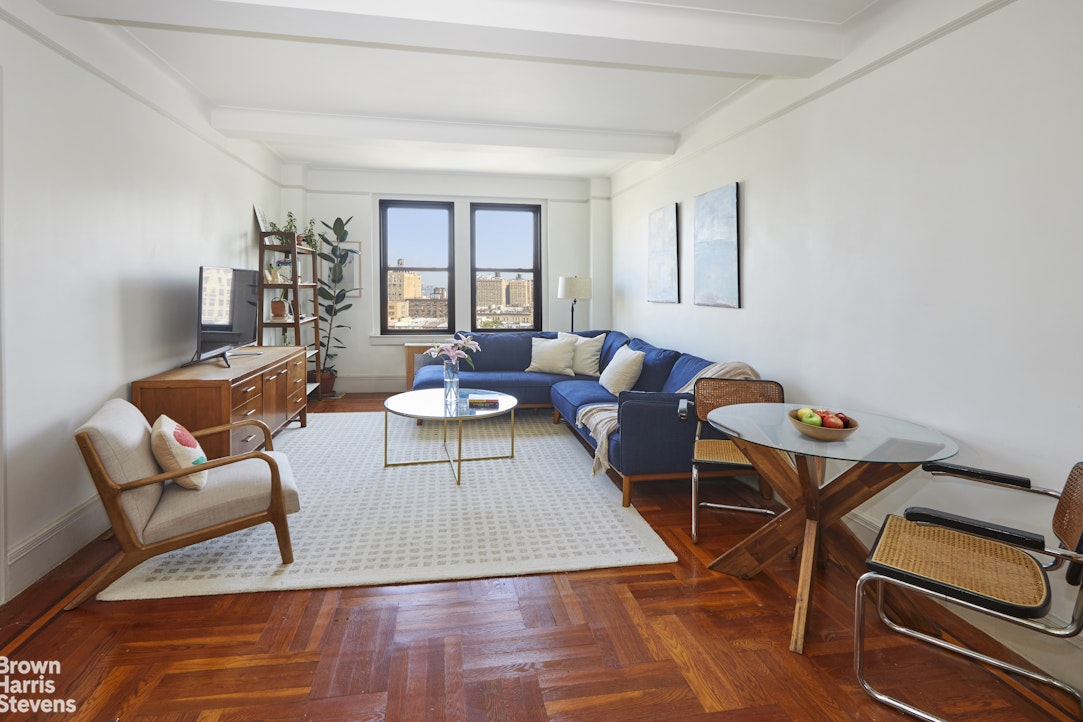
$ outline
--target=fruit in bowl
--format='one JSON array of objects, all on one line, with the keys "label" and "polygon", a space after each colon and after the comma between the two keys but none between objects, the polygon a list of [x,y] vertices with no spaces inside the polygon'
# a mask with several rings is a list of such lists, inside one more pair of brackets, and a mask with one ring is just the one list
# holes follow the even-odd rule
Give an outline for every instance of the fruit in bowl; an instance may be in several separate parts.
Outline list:
[{"label": "fruit in bowl", "polygon": [[858,428],[858,422],[844,413],[825,409],[814,409],[810,407],[804,407],[787,412],[789,417],[797,430],[805,435],[815,439],[824,441],[839,440],[846,438]]}]

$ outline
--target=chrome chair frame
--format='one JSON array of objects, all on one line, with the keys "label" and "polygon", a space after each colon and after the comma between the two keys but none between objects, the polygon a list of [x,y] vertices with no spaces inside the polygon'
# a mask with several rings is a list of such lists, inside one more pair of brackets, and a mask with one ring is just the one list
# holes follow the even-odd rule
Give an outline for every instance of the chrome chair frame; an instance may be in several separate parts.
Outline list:
[{"label": "chrome chair frame", "polygon": [[[1029,618],[970,601],[959,596],[873,571],[866,572],[857,582],[855,594],[854,651],[854,670],[859,682],[868,694],[883,704],[927,722],[946,722],[941,718],[878,690],[865,678],[864,659],[865,593],[870,584],[874,589],[877,614],[883,623],[892,631],[968,658],[1059,689],[1075,697],[1083,716],[1083,692],[1047,674],[1022,667],[904,625],[889,618],[885,611],[884,600],[885,585],[891,585],[927,596],[947,604],[963,608],[1053,637],[1070,638],[1078,635],[1083,627],[1083,587],[1079,584],[1083,565],[1083,534],[1078,533],[1080,511],[1067,521],[1061,516],[1063,505],[1078,501],[1083,495],[1083,462],[1074,465],[1063,493],[1030,485],[1030,479],[936,461],[922,466],[935,476],[949,475],[1059,499],[1054,527],[1061,545],[1058,549],[1047,546],[1042,535],[922,508],[906,509],[905,516],[908,520],[941,526],[1018,549],[1028,554],[1050,557],[1051,561],[1043,563],[1036,557],[1043,571],[1053,571],[1067,564],[1066,582],[1079,587],[1070,619],[1063,625],[1051,623],[1046,612],[1036,618]],[[1066,528],[1076,539],[1075,551],[1067,549],[1063,532]],[[938,580],[927,578],[930,584],[936,585]]]}]

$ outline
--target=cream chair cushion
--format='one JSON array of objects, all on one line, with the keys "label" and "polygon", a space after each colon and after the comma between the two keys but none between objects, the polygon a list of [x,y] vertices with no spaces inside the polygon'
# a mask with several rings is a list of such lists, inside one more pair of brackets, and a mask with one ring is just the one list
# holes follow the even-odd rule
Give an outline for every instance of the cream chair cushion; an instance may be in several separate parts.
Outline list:
[{"label": "cream chair cushion", "polygon": [[[76,433],[87,432],[92,443],[108,475],[119,482],[141,479],[161,473],[161,469],[155,459],[151,450],[151,427],[137,407],[122,399],[110,399],[84,424],[77,429]],[[121,506],[137,534],[145,527],[158,503],[163,491],[164,483],[147,486],[127,492],[120,496]]]},{"label": "cream chair cushion", "polygon": [[[266,510],[270,504],[270,466],[264,459],[254,458],[207,470],[207,483],[197,494],[176,485],[167,486],[143,533],[144,543],[151,543]],[[293,473],[286,456],[278,451],[264,452],[278,464],[287,515],[300,509],[297,488]]]}]

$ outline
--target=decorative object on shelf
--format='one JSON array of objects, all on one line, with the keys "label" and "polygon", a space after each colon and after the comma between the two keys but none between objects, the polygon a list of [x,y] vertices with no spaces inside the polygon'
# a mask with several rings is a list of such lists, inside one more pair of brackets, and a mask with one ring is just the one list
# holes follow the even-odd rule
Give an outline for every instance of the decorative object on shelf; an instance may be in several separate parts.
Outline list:
[{"label": "decorative object on shelf", "polygon": [[696,197],[694,215],[694,304],[699,305],[740,308],[739,277],[738,210],[738,183],[731,184]]},{"label": "decorative object on shelf", "polygon": [[291,283],[293,275],[293,262],[292,258],[285,258],[275,261],[275,273],[276,279],[275,283]]},{"label": "decorative object on shelf", "polygon": [[322,222],[323,226],[332,231],[334,240],[322,232],[318,234],[324,248],[317,255],[328,264],[326,275],[317,279],[319,285],[318,296],[324,302],[320,306],[320,321],[325,323],[319,343],[323,352],[320,382],[325,394],[332,394],[337,372],[334,365],[337,355],[332,349],[341,350],[346,348],[342,340],[335,335],[341,329],[350,329],[339,318],[340,314],[352,307],[352,303],[345,302],[348,294],[356,289],[345,282],[344,268],[358,251],[345,245],[348,234],[346,227],[351,220],[352,216],[344,221],[338,216],[332,225]]},{"label": "decorative object on shelf", "polygon": [[315,219],[310,218],[305,230],[302,234],[299,234],[299,241],[314,251],[318,251],[319,244],[317,234],[315,230]]},{"label": "decorative object on shelf", "polygon": [[272,230],[271,225],[268,221],[264,212],[261,207],[253,205],[253,208],[257,223],[260,231],[264,233],[268,232]]},{"label": "decorative object on shelf", "polygon": [[648,302],[669,303],[679,303],[678,218],[678,204],[672,203],[649,214],[647,298]]},{"label": "decorative object on shelf", "polygon": [[563,276],[558,279],[558,299],[572,299],[571,312],[571,325],[569,330],[574,332],[574,314],[576,302],[579,298],[589,300],[592,296],[592,283],[590,278],[581,278],[577,276],[569,277]]},{"label": "decorative object on shelf", "polygon": [[460,359],[465,359],[473,369],[474,365],[473,359],[467,351],[475,352],[480,350],[480,345],[468,335],[457,333],[448,343],[440,344],[435,344],[425,352],[434,358],[444,357],[444,371],[443,376],[445,405],[457,405],[459,400],[459,370],[458,363]]},{"label": "decorative object on shelf", "polygon": [[286,319],[292,316],[290,312],[288,304],[285,299],[277,298],[271,301],[271,314],[273,319],[278,320]]}]

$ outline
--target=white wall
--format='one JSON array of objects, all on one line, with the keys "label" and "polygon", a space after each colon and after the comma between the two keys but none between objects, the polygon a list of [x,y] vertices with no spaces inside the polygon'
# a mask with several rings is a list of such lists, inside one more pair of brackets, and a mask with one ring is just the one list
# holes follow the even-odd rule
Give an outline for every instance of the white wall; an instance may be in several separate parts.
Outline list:
[{"label": "white wall", "polygon": [[[1075,0],[1017,0],[958,28],[930,34],[896,55],[870,55],[848,76],[782,83],[760,88],[683,140],[685,150],[669,163],[632,168],[613,179],[614,327],[657,343],[719,360],[744,360],[783,384],[789,401],[864,409],[929,424],[959,441],[958,462],[1030,475],[1039,484],[1059,488],[1081,452],[1083,375],[1078,371],[1083,345],[1076,327],[1083,305],[1077,274],[1083,260],[1078,223],[1079,198],[1083,195],[1083,88],[1077,80],[1083,57],[1076,30],[1083,25],[1083,5]],[[692,213],[696,194],[739,181],[742,310],[693,306]],[[938,481],[918,471],[862,508],[852,521],[872,528],[888,513],[912,504],[927,505],[1048,532],[1051,503],[960,482]],[[678,306],[645,302],[647,214],[674,200],[680,203],[682,301]],[[1083,674],[1063,656],[1040,662],[1082,681]],[[1062,589],[1055,611],[1068,616]]]},{"label": "white wall", "polygon": [[[344,315],[344,322],[351,327],[340,336],[347,347],[336,360],[339,374],[335,390],[349,392],[402,391],[405,383],[403,342],[431,342],[433,334],[380,338],[379,277],[379,255],[378,202],[382,198],[454,201],[458,255],[457,288],[469,288],[469,250],[469,205],[470,201],[533,203],[542,205],[543,283],[543,323],[546,330],[567,330],[570,321],[569,302],[556,299],[557,278],[562,275],[590,275],[591,198],[590,183],[584,180],[450,174],[396,173],[313,169],[289,176],[301,184],[301,198],[284,198],[284,209],[292,202],[306,207],[304,218],[330,222],[336,217],[353,218],[348,227],[350,241],[359,242],[362,267],[362,293]],[[469,294],[461,294],[456,309],[457,327],[466,328],[470,317]],[[583,329],[590,314],[590,302],[581,301],[577,307],[577,327]]]},{"label": "white wall", "polygon": [[179,365],[195,350],[195,297],[198,266],[204,264],[255,266],[252,203],[278,210],[277,163],[251,146],[223,141],[205,125],[203,109],[179,86],[136,56],[114,28],[58,18],[28,0],[0,0],[0,70],[2,74],[2,217],[0,221],[0,368],[4,372],[0,411],[6,587],[0,593],[6,601],[109,526],[71,436],[74,429],[109,397],[128,397],[130,380]]}]

